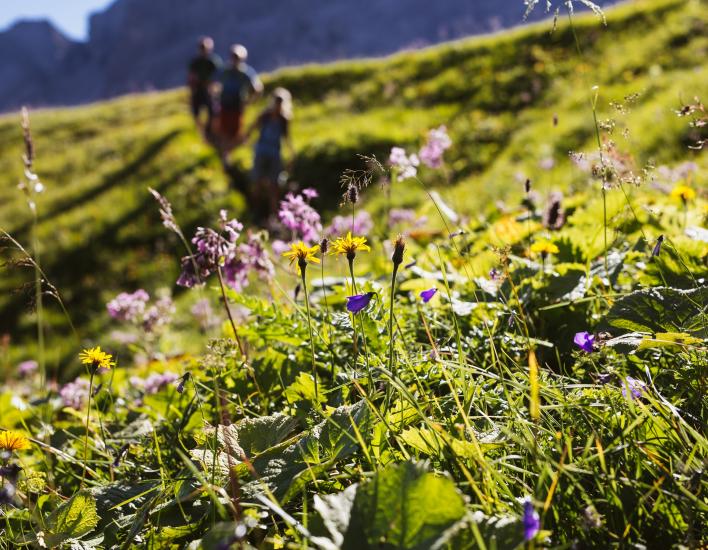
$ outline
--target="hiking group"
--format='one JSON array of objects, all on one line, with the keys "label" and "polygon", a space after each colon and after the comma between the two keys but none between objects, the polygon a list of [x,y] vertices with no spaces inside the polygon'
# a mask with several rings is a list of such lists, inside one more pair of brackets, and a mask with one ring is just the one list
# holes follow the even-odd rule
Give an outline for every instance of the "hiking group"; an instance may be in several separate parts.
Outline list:
[{"label": "hiking group", "polygon": [[228,62],[223,63],[220,57],[214,53],[214,41],[206,36],[199,41],[197,54],[189,63],[188,80],[192,115],[205,138],[217,148],[225,168],[228,169],[228,155],[236,147],[248,141],[254,133],[258,133],[254,148],[253,166],[250,177],[249,202],[265,218],[276,213],[280,192],[280,181],[284,174],[281,146],[285,142],[292,160],[293,150],[289,135],[289,123],[291,116],[291,95],[285,88],[276,88],[272,93],[268,105],[248,128],[244,130],[243,121],[246,107],[263,94],[263,85],[256,71],[247,63],[248,51],[243,45],[237,44],[230,47]]}]

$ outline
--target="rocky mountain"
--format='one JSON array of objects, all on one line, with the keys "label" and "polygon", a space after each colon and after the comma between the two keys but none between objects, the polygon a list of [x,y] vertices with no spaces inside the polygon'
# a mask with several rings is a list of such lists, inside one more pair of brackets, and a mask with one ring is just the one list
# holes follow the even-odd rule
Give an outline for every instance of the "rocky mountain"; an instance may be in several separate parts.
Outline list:
[{"label": "rocky mountain", "polygon": [[[126,93],[174,87],[185,81],[185,65],[192,54],[199,36],[207,34],[215,38],[218,51],[223,54],[231,43],[240,42],[250,48],[252,65],[261,70],[269,70],[280,66],[364,56],[377,56],[408,48],[414,48],[468,35],[497,30],[522,23],[525,7],[521,0],[343,0],[151,0],[116,0],[107,10],[91,16],[88,42],[73,42],[46,21],[19,22],[0,35],[0,110],[10,110],[24,104],[36,106],[82,103]],[[539,9],[533,16],[540,17],[544,13]]]}]

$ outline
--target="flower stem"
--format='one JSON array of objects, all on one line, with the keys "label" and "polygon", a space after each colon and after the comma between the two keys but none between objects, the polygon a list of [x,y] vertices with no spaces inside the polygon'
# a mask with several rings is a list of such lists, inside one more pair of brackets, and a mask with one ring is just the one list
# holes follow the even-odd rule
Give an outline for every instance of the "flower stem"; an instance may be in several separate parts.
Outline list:
[{"label": "flower stem", "polygon": [[85,437],[84,446],[84,455],[83,459],[84,465],[80,487],[80,489],[83,489],[87,470],[88,446],[89,431],[90,411],[93,388],[94,373],[95,369],[92,368],[90,376],[90,382],[89,387],[87,408],[86,421]]},{"label": "flower stem", "polygon": [[323,254],[321,265],[321,277],[322,289],[324,296],[325,311],[327,332],[328,340],[327,344],[329,348],[331,356],[331,375],[333,382],[335,375],[335,361],[334,352],[332,348],[332,333],[330,332],[333,328],[330,321],[330,316],[328,307],[328,303],[325,285],[324,280],[324,256]]},{"label": "flower stem", "polygon": [[394,264],[392,275],[390,294],[389,324],[389,370],[395,378],[396,374],[393,360],[394,350],[393,352],[394,344],[393,319],[394,319],[394,300],[396,280],[398,265]]},{"label": "flower stem", "polygon": [[[356,358],[358,355],[358,337],[356,325],[356,319],[354,314],[350,313],[350,317],[353,331],[353,341],[354,361],[356,364]],[[352,284],[352,294],[355,295],[357,294],[357,290],[353,267],[353,258],[348,258],[348,261]]]},{"label": "flower stem", "polygon": [[244,348],[241,341],[233,318],[228,304],[223,278],[220,266],[217,270],[218,278],[224,306],[234,334],[241,356],[245,358],[245,353]]},{"label": "flower stem", "polygon": [[300,269],[305,299],[308,323],[310,346],[311,350],[312,368],[312,372],[314,380],[315,395],[316,407],[319,408],[318,382],[315,359],[315,352],[310,309],[309,300],[309,296],[306,281],[306,263],[300,263]]}]

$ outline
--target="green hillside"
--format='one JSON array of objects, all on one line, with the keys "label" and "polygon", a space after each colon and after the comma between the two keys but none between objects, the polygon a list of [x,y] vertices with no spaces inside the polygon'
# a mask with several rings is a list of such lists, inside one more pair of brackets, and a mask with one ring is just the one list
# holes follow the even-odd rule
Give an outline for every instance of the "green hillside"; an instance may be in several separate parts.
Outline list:
[{"label": "green hillside", "polygon": [[[699,1],[638,1],[611,11],[605,28],[591,15],[575,19],[580,55],[566,18],[551,32],[551,22],[492,36],[472,39],[382,59],[288,69],[266,76],[267,88],[284,85],[294,93],[296,111],[293,131],[296,154],[292,180],[321,191],[316,207],[334,214],[339,201],[339,178],[346,168],[362,168],[358,155],[373,155],[385,160],[392,145],[419,145],[428,128],[446,123],[453,141],[445,173],[430,180],[447,200],[475,220],[495,211],[497,200],[516,205],[522,193],[519,173],[537,182],[540,193],[582,185],[584,175],[573,168],[567,152],[593,149],[594,134],[589,106],[592,86],[599,86],[598,112],[600,119],[621,118],[613,139],[637,156],[638,164],[670,164],[684,156],[695,131],[674,112],[694,96],[708,97],[708,76],[705,62],[708,39],[704,6]],[[168,196],[187,234],[223,206],[239,217],[248,218],[242,197],[231,189],[214,152],[200,139],[187,113],[184,90],[127,97],[81,108],[39,111],[31,114],[36,157],[35,168],[46,188],[38,202],[38,232],[43,266],[51,282],[59,289],[83,339],[103,330],[103,304],[118,290],[169,285],[178,273],[179,242],[163,229],[149,186]],[[31,215],[17,184],[22,175],[22,137],[18,116],[8,115],[0,120],[0,227],[31,249]],[[0,282],[0,332],[8,332],[15,343],[33,335],[32,292],[26,290],[34,275],[26,266],[6,264]],[[51,363],[56,367],[76,345],[58,308],[49,301]],[[420,190],[407,185],[394,192],[393,204],[425,208]],[[250,151],[244,147],[232,159],[244,172],[250,168]],[[626,114],[611,105],[632,94],[639,94]],[[367,207],[373,215],[384,207],[384,200],[374,198]],[[542,160],[552,158],[556,166],[547,172],[539,166]],[[705,166],[705,156],[694,153],[694,160]],[[6,249],[4,257],[18,259],[19,255]]]}]

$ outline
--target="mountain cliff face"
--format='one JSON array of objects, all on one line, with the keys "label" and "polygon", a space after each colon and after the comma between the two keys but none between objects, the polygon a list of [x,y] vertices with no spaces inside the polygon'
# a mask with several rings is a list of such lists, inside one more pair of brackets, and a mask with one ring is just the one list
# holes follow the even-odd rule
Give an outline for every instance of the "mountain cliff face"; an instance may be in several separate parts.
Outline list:
[{"label": "mountain cliff face", "polygon": [[[521,23],[525,9],[522,0],[357,0],[291,0],[286,3],[276,0],[117,0],[108,9],[91,17],[89,40],[85,43],[72,42],[46,21],[20,22],[0,35],[0,110],[9,110],[25,104],[36,106],[80,103],[132,92],[174,87],[185,81],[185,65],[192,54],[199,36],[206,34],[214,36],[218,52],[223,54],[231,43],[241,42],[249,48],[252,64],[259,70],[269,70],[280,66],[345,58],[382,55],[406,48],[418,47],[468,35],[496,30]],[[542,10],[537,10],[535,17],[543,16]]]}]

